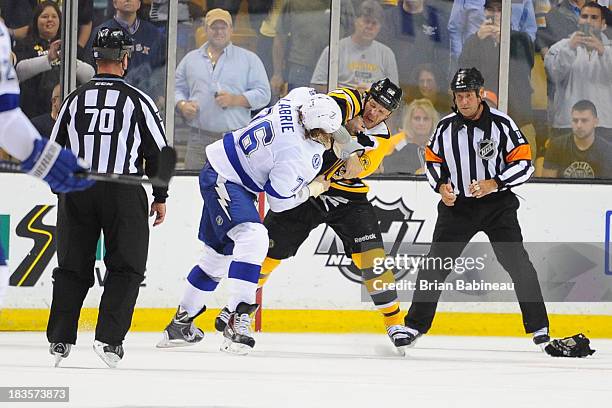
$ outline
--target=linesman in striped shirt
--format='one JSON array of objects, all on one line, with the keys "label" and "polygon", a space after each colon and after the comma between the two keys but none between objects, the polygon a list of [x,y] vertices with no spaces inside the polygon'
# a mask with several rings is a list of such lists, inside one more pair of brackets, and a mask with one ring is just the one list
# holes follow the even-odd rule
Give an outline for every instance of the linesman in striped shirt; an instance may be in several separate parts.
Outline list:
[{"label": "linesman in striped shirt", "polygon": [[[429,259],[456,259],[477,232],[482,231],[488,236],[498,260],[511,277],[522,314],[524,327],[527,333],[533,333],[533,342],[543,347],[550,341],[548,333],[548,318],[536,272],[523,245],[521,229],[517,219],[518,199],[510,189],[525,182],[533,174],[530,146],[512,119],[505,114],[488,106],[480,97],[485,81],[476,68],[458,70],[451,82],[455,105],[454,112],[440,120],[426,150],[427,175],[430,185],[441,196]],[[427,333],[432,324],[441,291],[436,289],[436,283],[443,283],[453,269],[444,269],[440,262],[426,262],[433,267],[419,270],[413,302],[405,319],[405,323],[411,334],[411,345],[421,335]]]},{"label": "linesman in striped shirt", "polygon": [[[153,187],[154,201],[149,208],[147,194],[142,186],[103,182],[99,182],[84,192],[60,194],[58,202],[57,233],[58,266],[53,273],[53,297],[47,331],[51,354],[55,356],[56,365],[69,354],[71,345],[76,343],[78,318],[85,296],[94,283],[94,265],[98,240],[103,230],[106,251],[104,261],[107,269],[96,328],[94,349],[107,365],[114,367],[123,356],[122,343],[130,325],[140,285],[143,281],[147,257],[149,236],[148,216],[156,215],[153,227],[165,221],[167,188]],[[97,74],[92,80],[69,95],[63,104],[50,138],[90,164],[92,172],[132,175],[155,175],[160,151],[166,144],[164,127],[158,111],[150,97],[124,81],[134,41],[120,29],[101,28],[93,43],[94,57],[98,67]]]}]

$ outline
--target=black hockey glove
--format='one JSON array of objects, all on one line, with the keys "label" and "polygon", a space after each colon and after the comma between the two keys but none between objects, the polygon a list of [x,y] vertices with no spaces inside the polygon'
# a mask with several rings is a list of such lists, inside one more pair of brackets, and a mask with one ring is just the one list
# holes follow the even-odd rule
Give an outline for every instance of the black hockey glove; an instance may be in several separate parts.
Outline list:
[{"label": "black hockey glove", "polygon": [[545,352],[551,356],[556,357],[586,357],[591,355],[596,352],[589,347],[590,341],[584,334],[580,333],[566,338],[552,340],[545,348]]}]

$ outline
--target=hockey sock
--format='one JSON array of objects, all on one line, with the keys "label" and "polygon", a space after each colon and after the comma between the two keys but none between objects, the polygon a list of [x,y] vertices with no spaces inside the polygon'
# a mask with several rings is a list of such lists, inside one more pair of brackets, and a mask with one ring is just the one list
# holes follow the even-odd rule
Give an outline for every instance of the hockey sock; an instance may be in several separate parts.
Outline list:
[{"label": "hockey sock", "polygon": [[383,315],[384,324],[388,327],[393,325],[402,324],[402,319],[400,315],[399,302],[397,298],[397,292],[394,285],[395,279],[392,270],[387,270],[382,273],[378,273],[374,271],[374,259],[385,257],[384,249],[380,248],[375,248],[370,250],[352,255],[353,262],[362,272],[362,276],[363,282],[371,297],[373,302]]},{"label": "hockey sock", "polygon": [[260,275],[261,267],[260,265],[237,261],[232,261],[229,268],[228,278],[229,280],[229,290],[228,309],[231,311],[235,311],[238,304],[244,302],[250,305],[255,303],[255,299],[258,279]]},{"label": "hockey sock", "polygon": [[196,265],[192,269],[187,278],[187,284],[180,304],[187,312],[190,317],[192,317],[199,313],[205,304],[205,299],[208,294],[216,289],[218,282],[214,280],[207,274],[200,267]]},{"label": "hockey sock", "polygon": [[274,259],[269,257],[266,257],[262,265],[259,277],[258,283],[258,287],[263,287],[267,281],[270,275],[280,264],[281,260]]},{"label": "hockey sock", "polygon": [[398,300],[392,304],[388,306],[384,307],[377,306],[383,315],[383,320],[386,327],[397,325],[403,325],[403,319],[400,314],[400,306]]}]

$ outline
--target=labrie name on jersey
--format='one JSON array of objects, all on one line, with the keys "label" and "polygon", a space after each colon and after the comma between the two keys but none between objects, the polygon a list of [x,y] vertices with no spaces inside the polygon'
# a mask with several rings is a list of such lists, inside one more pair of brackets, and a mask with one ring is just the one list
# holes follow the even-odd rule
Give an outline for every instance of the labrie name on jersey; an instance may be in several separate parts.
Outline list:
[{"label": "labrie name on jersey", "polygon": [[225,179],[243,186],[253,193],[264,192],[273,199],[269,201],[272,211],[282,211],[299,205],[303,200],[296,200],[296,194],[317,176],[322,169],[324,145],[305,138],[305,130],[300,121],[299,108],[316,92],[310,88],[296,88],[270,108],[264,110],[245,127],[225,134],[223,139],[208,146],[206,152],[212,167]]}]

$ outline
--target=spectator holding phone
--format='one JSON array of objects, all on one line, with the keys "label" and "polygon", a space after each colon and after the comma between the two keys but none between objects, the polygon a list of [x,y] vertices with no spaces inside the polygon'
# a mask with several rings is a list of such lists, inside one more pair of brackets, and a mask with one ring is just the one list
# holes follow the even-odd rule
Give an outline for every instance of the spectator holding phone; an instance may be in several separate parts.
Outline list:
[{"label": "spectator holding phone", "polygon": [[592,101],[599,111],[599,125],[604,128],[604,135],[610,135],[612,128],[612,113],[609,108],[612,104],[612,42],[603,32],[606,28],[604,17],[604,8],[596,2],[590,2],[581,7],[579,22],[579,29],[568,37],[558,42],[551,47],[545,58],[545,65],[547,73],[555,85],[555,92],[551,112],[553,127],[557,129],[571,130],[571,108],[577,101],[585,99]]}]

